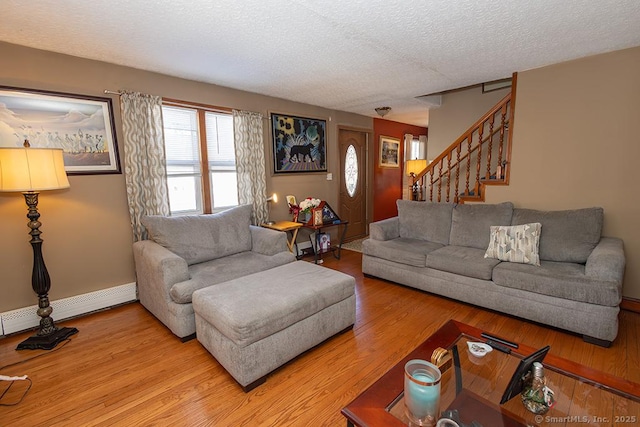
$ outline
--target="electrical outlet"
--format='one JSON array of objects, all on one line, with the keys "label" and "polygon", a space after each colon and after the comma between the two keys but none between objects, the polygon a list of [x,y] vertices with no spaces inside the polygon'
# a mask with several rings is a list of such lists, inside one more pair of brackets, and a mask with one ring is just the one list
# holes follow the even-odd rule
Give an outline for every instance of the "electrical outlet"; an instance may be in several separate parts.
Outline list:
[{"label": "electrical outlet", "polygon": [[327,173],[326,178],[327,180],[331,181],[333,178],[332,173]]}]

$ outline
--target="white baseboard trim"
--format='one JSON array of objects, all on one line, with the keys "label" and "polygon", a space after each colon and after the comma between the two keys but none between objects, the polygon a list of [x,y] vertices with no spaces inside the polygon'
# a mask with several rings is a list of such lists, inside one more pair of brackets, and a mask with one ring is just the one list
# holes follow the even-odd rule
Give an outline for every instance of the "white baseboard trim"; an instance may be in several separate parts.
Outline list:
[{"label": "white baseboard trim", "polygon": [[[53,308],[52,318],[57,322],[66,319],[127,302],[135,301],[137,298],[136,287],[136,283],[134,282],[97,291],[49,302]],[[0,335],[4,335],[28,330],[38,326],[41,318],[36,314],[38,308],[36,304],[32,306],[5,312],[0,314]]]}]

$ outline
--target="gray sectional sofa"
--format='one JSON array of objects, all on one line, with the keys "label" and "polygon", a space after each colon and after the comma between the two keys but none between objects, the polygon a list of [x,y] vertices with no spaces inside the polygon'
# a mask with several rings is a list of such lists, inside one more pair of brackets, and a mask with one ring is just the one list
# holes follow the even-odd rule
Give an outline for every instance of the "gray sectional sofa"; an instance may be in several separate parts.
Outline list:
[{"label": "gray sectional sofa", "polygon": [[465,302],[581,334],[586,341],[607,347],[617,337],[619,305],[621,301],[625,261],[623,243],[619,238],[602,237],[603,208],[592,208],[562,211],[543,211],[515,208],[512,203],[460,205],[397,200],[398,216],[370,224],[370,237],[363,242],[363,273]]},{"label": "gray sectional sofa", "polygon": [[243,205],[217,214],[172,217],[148,216],[142,219],[149,234],[149,240],[138,241],[133,244],[139,299],[143,306],[170,329],[174,334],[183,339],[192,338],[196,333],[195,317],[191,296],[197,290],[296,261],[295,257],[288,249],[285,233],[250,225],[251,205]]}]

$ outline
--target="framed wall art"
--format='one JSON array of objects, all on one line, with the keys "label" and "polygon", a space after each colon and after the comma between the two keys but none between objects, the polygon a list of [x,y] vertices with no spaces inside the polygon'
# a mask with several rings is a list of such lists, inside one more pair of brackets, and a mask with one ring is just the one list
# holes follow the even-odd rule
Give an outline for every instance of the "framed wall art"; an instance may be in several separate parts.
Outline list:
[{"label": "framed wall art", "polygon": [[0,146],[21,147],[25,139],[29,141],[32,147],[62,148],[66,173],[71,174],[98,174],[121,173],[114,123],[112,101],[108,98],[0,86]]},{"label": "framed wall art", "polygon": [[270,117],[271,121],[273,146],[273,158],[274,174],[321,172],[327,172],[326,145],[326,120],[293,116],[275,113],[271,113]]},{"label": "framed wall art", "polygon": [[384,167],[392,167],[396,168],[399,167],[400,144],[400,140],[395,138],[384,136],[380,136],[379,153],[379,166]]}]

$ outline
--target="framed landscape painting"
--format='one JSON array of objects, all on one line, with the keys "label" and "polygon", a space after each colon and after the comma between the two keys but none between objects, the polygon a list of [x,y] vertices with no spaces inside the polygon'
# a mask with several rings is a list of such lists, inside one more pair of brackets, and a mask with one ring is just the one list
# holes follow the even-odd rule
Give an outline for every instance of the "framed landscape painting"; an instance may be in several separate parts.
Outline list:
[{"label": "framed landscape painting", "polygon": [[71,174],[96,174],[121,173],[120,164],[117,148],[111,99],[98,97],[0,86],[0,146],[17,147],[23,146],[24,140],[28,140],[32,147],[53,148],[62,148],[66,173]]},{"label": "framed landscape painting", "polygon": [[327,172],[326,153],[326,120],[300,117],[271,113],[270,117],[272,130],[274,174],[321,172]]},{"label": "framed landscape painting", "polygon": [[384,167],[393,167],[395,168],[399,167],[400,144],[400,140],[398,139],[385,136],[380,136],[379,162],[379,166]]}]

